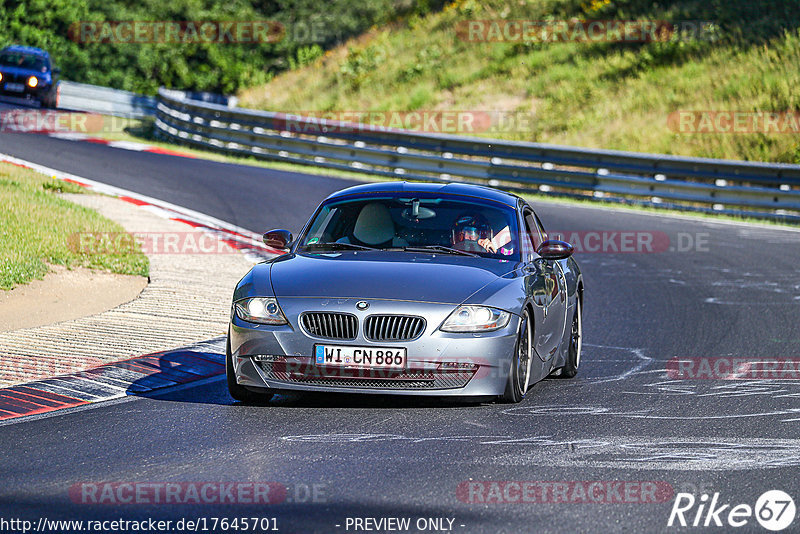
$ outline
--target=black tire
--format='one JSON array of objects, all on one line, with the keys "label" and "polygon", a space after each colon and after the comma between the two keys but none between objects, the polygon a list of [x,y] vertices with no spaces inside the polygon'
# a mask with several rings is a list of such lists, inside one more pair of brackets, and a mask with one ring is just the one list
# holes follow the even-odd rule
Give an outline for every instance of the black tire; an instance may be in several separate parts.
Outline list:
[{"label": "black tire", "polygon": [[531,349],[531,322],[527,308],[523,313],[522,320],[517,339],[506,386],[505,391],[501,398],[502,403],[518,403],[523,400],[530,384],[530,360],[532,352]]},{"label": "black tire", "polygon": [[43,95],[39,101],[41,108],[50,109],[57,109],[58,89],[56,88],[50,92]]},{"label": "black tire", "polygon": [[228,390],[231,397],[235,400],[245,403],[256,403],[261,404],[266,403],[272,398],[273,394],[269,389],[264,388],[262,392],[254,392],[242,386],[237,383],[233,367],[231,346],[230,345],[230,337],[228,336],[226,347],[226,377]]},{"label": "black tire", "polygon": [[572,378],[577,375],[580,364],[582,345],[582,312],[580,298],[576,302],[576,308],[571,325],[570,343],[565,366],[561,369],[560,378]]}]

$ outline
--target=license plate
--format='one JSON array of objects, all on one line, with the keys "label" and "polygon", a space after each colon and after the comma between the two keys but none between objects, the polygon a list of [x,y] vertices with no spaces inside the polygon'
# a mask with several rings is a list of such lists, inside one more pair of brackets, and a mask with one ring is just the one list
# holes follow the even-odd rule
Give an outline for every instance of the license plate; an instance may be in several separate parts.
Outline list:
[{"label": "license plate", "polygon": [[315,345],[315,365],[334,366],[368,369],[404,369],[406,365],[406,348],[367,347],[332,345]]},{"label": "license plate", "polygon": [[4,88],[8,91],[17,92],[23,92],[24,90],[24,85],[19,83],[6,83]]}]

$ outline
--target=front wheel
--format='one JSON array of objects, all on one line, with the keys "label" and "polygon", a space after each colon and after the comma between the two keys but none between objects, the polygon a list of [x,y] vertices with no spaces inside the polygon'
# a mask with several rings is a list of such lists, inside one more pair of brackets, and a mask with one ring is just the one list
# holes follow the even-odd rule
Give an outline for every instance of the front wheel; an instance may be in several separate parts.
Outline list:
[{"label": "front wheel", "polygon": [[531,322],[528,310],[524,310],[519,332],[504,394],[501,398],[502,402],[509,403],[518,403],[522,401],[528,389],[530,379],[531,363],[531,349],[532,331]]},{"label": "front wheel", "polygon": [[42,96],[39,102],[42,108],[49,109],[56,109],[58,101],[58,87],[49,93]]},{"label": "front wheel", "polygon": [[571,327],[570,343],[566,362],[559,376],[563,378],[572,378],[577,375],[578,369],[580,364],[582,347],[582,312],[580,298],[576,302],[576,308]]},{"label": "front wheel", "polygon": [[226,372],[227,386],[230,396],[236,400],[245,403],[267,403],[274,395],[265,388],[264,393],[256,393],[238,384],[236,378],[232,360],[232,353],[230,343],[230,337],[228,336],[226,347]]}]

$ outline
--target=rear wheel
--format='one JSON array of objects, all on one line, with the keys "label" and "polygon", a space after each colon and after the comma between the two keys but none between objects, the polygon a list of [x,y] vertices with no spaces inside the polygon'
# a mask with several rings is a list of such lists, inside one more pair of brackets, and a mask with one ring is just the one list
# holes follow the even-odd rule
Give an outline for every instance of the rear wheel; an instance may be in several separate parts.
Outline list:
[{"label": "rear wheel", "polygon": [[519,403],[524,397],[528,389],[530,380],[531,362],[531,347],[532,331],[530,318],[528,310],[524,310],[522,320],[515,348],[515,352],[512,360],[505,391],[501,399],[504,403]]},{"label": "rear wheel", "polygon": [[581,359],[582,341],[582,312],[580,298],[576,302],[576,308],[571,327],[570,343],[566,362],[559,376],[563,378],[573,378],[577,374]]},{"label": "rear wheel", "polygon": [[228,336],[226,347],[226,373],[227,385],[230,396],[235,400],[246,403],[265,403],[269,401],[273,395],[269,390],[265,388],[263,393],[256,393],[238,384],[236,380],[235,372],[233,366],[232,355],[230,341],[230,337]]}]

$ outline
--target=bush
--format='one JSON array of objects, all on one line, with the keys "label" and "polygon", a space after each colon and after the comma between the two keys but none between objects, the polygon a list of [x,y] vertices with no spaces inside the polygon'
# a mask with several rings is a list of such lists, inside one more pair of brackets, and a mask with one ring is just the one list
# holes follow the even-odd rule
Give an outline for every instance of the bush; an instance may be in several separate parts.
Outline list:
[{"label": "bush", "polygon": [[[185,0],[128,2],[124,0],[5,0],[0,6],[0,45],[21,44],[40,47],[49,51],[65,79],[152,94],[161,86],[189,90],[235,93],[241,88],[265,83],[278,72],[311,64],[327,49],[377,24],[384,24],[400,17],[423,14],[442,5],[443,1],[423,0],[377,0],[361,3],[344,0],[225,0]],[[286,30],[283,39],[275,43],[218,44],[206,43],[159,43],[137,44],[113,43],[79,43],[70,39],[70,25],[80,21],[132,21],[279,21]],[[371,68],[368,63],[356,69]]]}]

